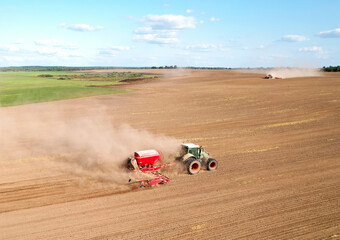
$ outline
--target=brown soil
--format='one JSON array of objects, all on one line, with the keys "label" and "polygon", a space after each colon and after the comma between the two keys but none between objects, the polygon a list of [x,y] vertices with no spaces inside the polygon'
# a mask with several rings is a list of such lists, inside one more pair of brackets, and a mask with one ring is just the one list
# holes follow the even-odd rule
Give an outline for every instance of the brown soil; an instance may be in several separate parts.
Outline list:
[{"label": "brown soil", "polygon": [[[189,72],[164,71],[156,70],[160,73],[169,75],[154,82],[132,84],[129,88],[135,91],[126,94],[102,96],[6,108],[0,109],[2,113],[16,116],[23,112],[34,112],[37,116],[48,117],[51,109],[62,108],[65,118],[76,112],[86,118],[100,113],[99,109],[105,108],[110,117],[117,123],[127,123],[135,128],[176,137],[184,141],[203,145],[219,162],[219,169],[214,172],[201,171],[198,175],[192,176],[180,173],[172,176],[172,181],[167,185],[140,191],[122,191],[118,194],[108,187],[92,187],[78,181],[77,177],[63,173],[50,165],[48,157],[28,159],[24,156],[18,160],[0,162],[0,239],[337,239],[340,235],[340,114],[340,73],[326,74],[322,77],[285,79],[263,79],[263,75],[251,73],[241,73],[228,70],[196,70]],[[29,139],[24,142],[14,142],[12,150],[18,149],[29,143]],[[6,152],[0,152],[0,159],[6,159]]]}]

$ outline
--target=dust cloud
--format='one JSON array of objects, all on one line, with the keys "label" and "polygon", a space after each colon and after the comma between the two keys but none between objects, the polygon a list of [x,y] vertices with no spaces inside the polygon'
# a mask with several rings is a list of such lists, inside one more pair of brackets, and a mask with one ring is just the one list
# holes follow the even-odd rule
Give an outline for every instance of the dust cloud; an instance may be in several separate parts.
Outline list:
[{"label": "dust cloud", "polygon": [[275,79],[275,77],[280,78],[289,78],[308,77],[317,77],[322,75],[319,69],[311,68],[274,68],[267,71],[267,74],[271,74]]},{"label": "dust cloud", "polygon": [[6,161],[43,156],[52,156],[54,161],[62,170],[75,175],[113,184],[126,184],[129,178],[135,178],[125,169],[126,163],[126,159],[136,151],[140,150],[155,149],[161,152],[165,161],[173,160],[173,156],[177,154],[180,144],[175,138],[162,135],[156,135],[147,131],[135,129],[126,124],[115,124],[104,111],[99,113],[94,116],[83,116],[76,113],[64,115],[62,111],[54,109],[49,113],[39,113],[39,109],[33,108],[29,111],[13,114],[9,111],[0,111],[0,161]]},{"label": "dust cloud", "polygon": [[248,73],[255,73],[262,74],[265,76],[270,74],[274,78],[283,78],[281,79],[289,78],[310,77],[317,77],[322,76],[322,72],[317,68],[301,68],[297,67],[293,68],[287,67],[277,67],[277,68],[257,69],[244,69],[236,70],[237,72]]}]

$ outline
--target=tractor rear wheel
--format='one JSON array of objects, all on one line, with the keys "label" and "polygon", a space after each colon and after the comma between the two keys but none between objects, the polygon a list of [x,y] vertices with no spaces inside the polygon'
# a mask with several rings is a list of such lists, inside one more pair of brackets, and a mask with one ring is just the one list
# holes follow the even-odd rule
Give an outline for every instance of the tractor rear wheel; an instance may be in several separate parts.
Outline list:
[{"label": "tractor rear wheel", "polygon": [[210,158],[209,157],[207,164],[207,170],[209,171],[213,171],[217,169],[218,165],[218,163],[216,159]]},{"label": "tractor rear wheel", "polygon": [[199,173],[201,166],[201,162],[198,160],[194,158],[189,158],[187,161],[187,170],[189,174],[193,175]]}]

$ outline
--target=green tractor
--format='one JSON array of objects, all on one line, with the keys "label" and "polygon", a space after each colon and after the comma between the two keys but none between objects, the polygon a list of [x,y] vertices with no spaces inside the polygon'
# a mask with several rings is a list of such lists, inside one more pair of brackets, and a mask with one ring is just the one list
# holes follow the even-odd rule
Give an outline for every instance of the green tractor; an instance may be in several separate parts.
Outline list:
[{"label": "green tractor", "polygon": [[182,146],[181,153],[179,157],[176,159],[182,162],[183,162],[189,174],[198,174],[202,166],[207,167],[205,168],[209,171],[213,171],[217,169],[218,165],[218,163],[216,159],[210,157],[209,153],[204,150],[201,146],[190,143],[183,143]]}]

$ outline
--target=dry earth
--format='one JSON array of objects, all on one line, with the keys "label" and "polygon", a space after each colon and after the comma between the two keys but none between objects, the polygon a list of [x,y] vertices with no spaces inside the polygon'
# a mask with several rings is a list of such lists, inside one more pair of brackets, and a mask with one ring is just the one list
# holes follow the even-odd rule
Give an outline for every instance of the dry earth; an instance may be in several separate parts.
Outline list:
[{"label": "dry earth", "polygon": [[[37,117],[49,117],[53,109],[62,109],[66,119],[76,113],[85,118],[101,113],[103,109],[115,123],[127,123],[135,128],[176,137],[181,140],[202,144],[219,162],[219,169],[215,172],[203,171],[193,177],[183,173],[172,174],[172,181],[167,185],[145,190],[124,191],[118,192],[107,186],[94,187],[83,182],[79,183],[78,177],[64,173],[49,163],[54,156],[25,156],[12,160],[6,159],[8,152],[0,152],[0,239],[210,239],[339,239],[340,235],[340,87],[340,74],[326,74],[321,77],[297,78],[274,80],[262,79],[263,75],[251,73],[241,73],[228,70],[207,70],[179,72],[167,70],[168,77],[158,79],[153,82],[139,83],[127,86],[135,91],[126,94],[111,95],[6,108],[0,109],[1,113],[15,116],[24,112],[32,113]],[[13,143],[11,152],[31,142],[27,139]]]}]

